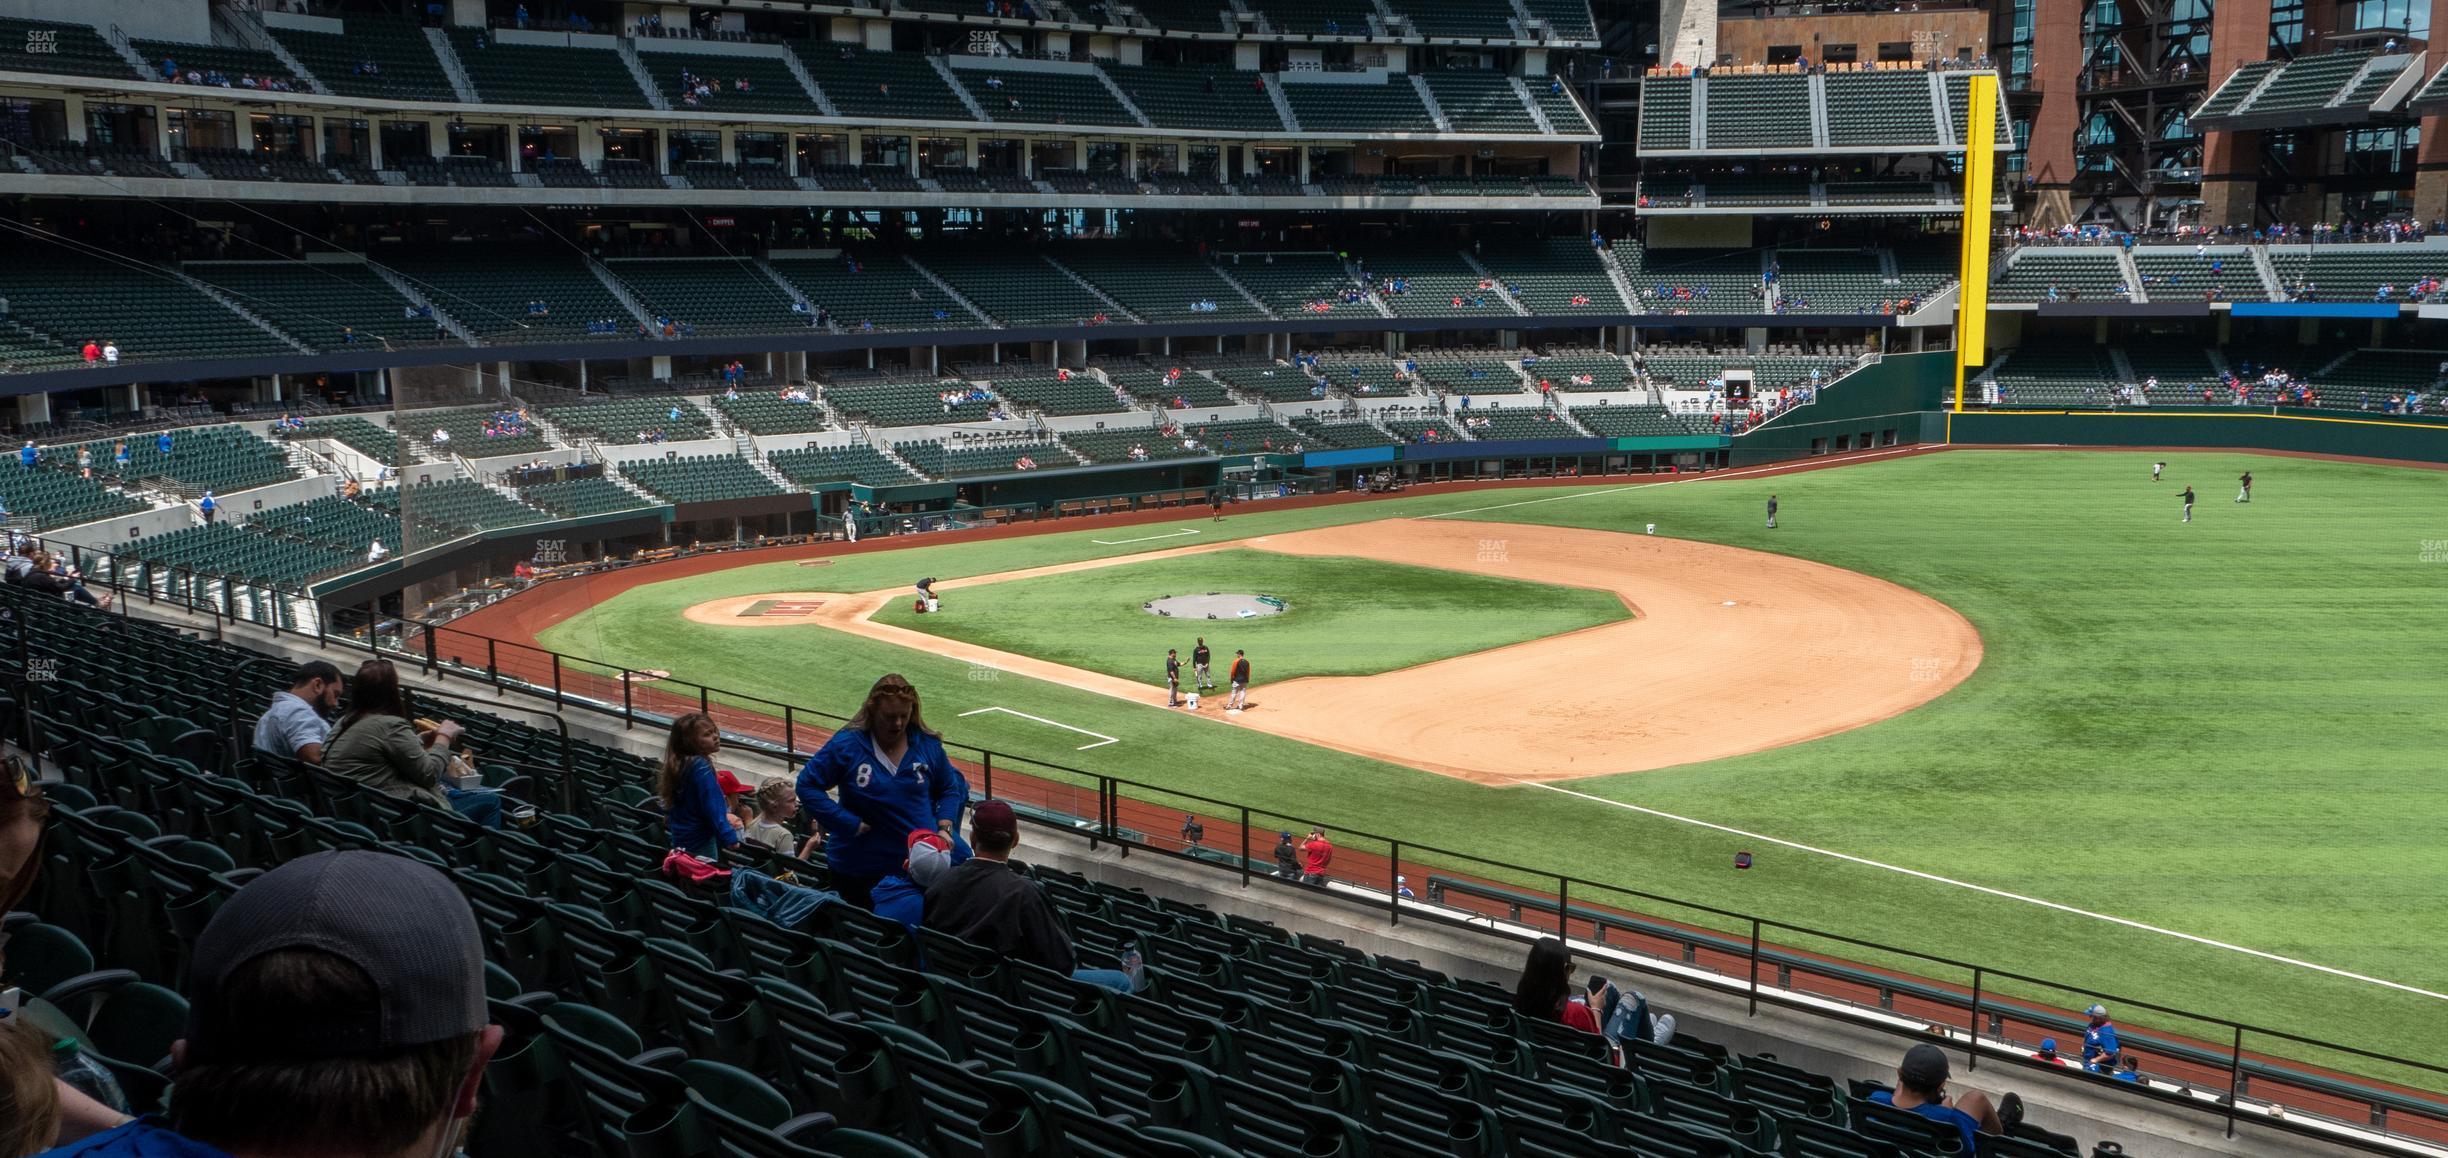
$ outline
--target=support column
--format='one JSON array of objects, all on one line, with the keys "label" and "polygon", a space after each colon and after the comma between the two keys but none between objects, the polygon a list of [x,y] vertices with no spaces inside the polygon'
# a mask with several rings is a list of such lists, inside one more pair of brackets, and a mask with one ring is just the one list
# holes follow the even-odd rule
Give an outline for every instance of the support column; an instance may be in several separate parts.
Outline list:
[{"label": "support column", "polygon": [[[2204,134],[2201,223],[2209,226],[2254,225],[2261,155],[2259,135],[2252,131],[2209,131]],[[2208,90],[2214,92],[2241,64],[2266,58],[2271,0],[2222,0],[2213,13],[2210,58],[2206,63]]]},{"label": "support column", "polygon": [[45,394],[28,394],[17,397],[17,408],[20,425],[46,424],[52,421],[52,414],[49,396]]},{"label": "support column", "polygon": [[672,358],[667,355],[656,355],[651,360],[650,377],[657,381],[669,381],[672,375]]},{"label": "support column", "polygon": [[[2448,116],[2434,114],[2421,118],[2419,147],[2417,152],[2413,210],[2416,219],[2425,223],[2448,216]],[[2431,18],[2435,20],[2448,16],[2448,1],[2430,0]]]},{"label": "support column", "polygon": [[2072,220],[2071,189],[2076,176],[2074,146],[2079,118],[2078,106],[2082,47],[2081,0],[2035,0],[2031,52],[2030,88],[2039,94],[2040,102],[2032,121],[2025,157],[2025,179],[2038,191],[2033,210],[2033,226],[2051,229]]},{"label": "support column", "polygon": [[131,413],[139,412],[144,408],[141,384],[129,383],[125,387],[125,410]]}]

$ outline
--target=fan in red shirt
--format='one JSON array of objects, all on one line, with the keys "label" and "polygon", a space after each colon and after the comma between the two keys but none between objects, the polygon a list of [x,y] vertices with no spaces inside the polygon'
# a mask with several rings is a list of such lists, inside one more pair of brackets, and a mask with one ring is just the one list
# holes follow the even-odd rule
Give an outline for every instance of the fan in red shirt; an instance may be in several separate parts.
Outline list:
[{"label": "fan in red shirt", "polygon": [[1333,858],[1334,848],[1323,833],[1322,828],[1314,827],[1301,847],[1303,862],[1303,883],[1321,885],[1327,883],[1326,870]]},{"label": "fan in red shirt", "polygon": [[83,360],[88,364],[92,364],[100,360],[102,351],[98,343],[90,340],[82,348]]}]

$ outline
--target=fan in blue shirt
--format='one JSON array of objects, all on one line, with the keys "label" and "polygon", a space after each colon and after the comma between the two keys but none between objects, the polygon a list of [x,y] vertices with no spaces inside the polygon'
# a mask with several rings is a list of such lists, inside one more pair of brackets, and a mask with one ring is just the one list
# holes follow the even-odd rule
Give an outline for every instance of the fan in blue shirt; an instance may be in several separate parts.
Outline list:
[{"label": "fan in blue shirt", "polygon": [[2003,1135],[2006,1130],[1988,1096],[1980,1091],[1962,1091],[1951,1100],[1944,1094],[1950,1071],[1946,1053],[1935,1045],[1923,1043],[1909,1049],[1897,1069],[1898,1086],[1894,1091],[1879,1091],[1871,1095],[1870,1101],[1891,1105],[1957,1130],[1961,1137],[1963,1155],[1977,1155],[1977,1132]]},{"label": "fan in blue shirt", "polygon": [[906,860],[909,834],[918,830],[937,830],[954,844],[959,859],[969,856],[958,826],[971,794],[964,775],[953,765],[936,733],[924,724],[917,690],[902,676],[888,673],[874,684],[859,712],[807,761],[795,783],[800,801],[826,834],[825,849],[835,888],[849,901],[871,909],[873,886],[885,875],[899,871]]},{"label": "fan in blue shirt", "polygon": [[657,780],[657,793],[664,807],[670,846],[710,862],[718,858],[719,850],[738,844],[741,838],[730,819],[720,781],[709,759],[721,747],[720,727],[705,713],[686,713],[674,721]]}]

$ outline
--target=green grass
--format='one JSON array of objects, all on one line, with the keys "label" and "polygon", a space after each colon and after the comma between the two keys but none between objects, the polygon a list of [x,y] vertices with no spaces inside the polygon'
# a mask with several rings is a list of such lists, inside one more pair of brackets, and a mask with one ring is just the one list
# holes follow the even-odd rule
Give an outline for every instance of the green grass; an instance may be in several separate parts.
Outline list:
[{"label": "green grass", "polygon": [[[2426,542],[2448,539],[2448,474],[2229,453],[2174,454],[2166,484],[2148,483],[2149,454],[1956,451],[1794,476],[1536,492],[1467,492],[1195,522],[1204,542],[1387,517],[1499,507],[1467,517],[1677,535],[1803,556],[1889,578],[1950,603],[1979,627],[1987,650],[1982,667],[1950,694],[1901,717],[1805,745],[1688,767],[1575,783],[1579,792],[2434,990],[2448,989],[2448,846],[2448,785],[2438,773],[2439,712],[2448,699],[2448,561],[2425,562]],[[1124,553],[1073,532],[844,558],[817,580],[791,564],[757,566],[632,590],[546,634],[555,647],[813,707],[844,712],[879,670],[902,670],[928,691],[928,713],[954,740],[1412,842],[1656,892],[2067,983],[2051,1002],[2075,1008],[2089,992],[2147,1000],[2413,1058],[2441,1061],[2448,1009],[2437,1000],[2012,899],[1537,789],[1482,787],[1007,675],[977,683],[963,664],[814,627],[737,631],[686,624],[678,610],[723,595],[826,587],[849,591]],[[1118,744],[1074,753],[1079,737],[1005,715],[956,716],[998,705],[1118,736]],[[2195,524],[2179,526],[2174,493],[2189,481],[2203,494]],[[2250,466],[2260,484],[2249,508],[2230,503],[2233,476]],[[1759,507],[1772,489],[1782,497],[1781,529],[1764,530]],[[2124,1021],[2220,1032],[2127,1010]],[[1751,873],[1725,867],[1745,847],[1760,856]]]},{"label": "green grass", "polygon": [[[1630,618],[1630,610],[1612,593],[1352,558],[1318,558],[1235,549],[1121,566],[1014,580],[951,592],[944,614],[920,615],[898,599],[875,617],[877,621],[1105,674],[1161,685],[1165,649],[1178,649],[1186,669],[1195,639],[1203,634],[1216,656],[1214,674],[1220,682],[1236,648],[1246,650],[1267,681],[1319,675],[1371,675]],[[1286,612],[1247,620],[1169,620],[1142,609],[1146,601],[1213,590],[1274,595],[1287,601]]]}]

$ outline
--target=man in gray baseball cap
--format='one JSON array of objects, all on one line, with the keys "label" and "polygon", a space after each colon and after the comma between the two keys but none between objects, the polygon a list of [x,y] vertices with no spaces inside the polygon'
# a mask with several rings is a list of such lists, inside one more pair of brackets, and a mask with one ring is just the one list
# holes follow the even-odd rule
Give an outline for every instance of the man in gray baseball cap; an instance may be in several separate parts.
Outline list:
[{"label": "man in gray baseball cap", "polygon": [[416,861],[371,851],[335,851],[298,858],[247,884],[213,916],[195,946],[186,989],[192,1008],[185,1038],[172,1047],[176,1076],[167,1117],[141,1119],[53,1153],[95,1158],[206,1158],[345,1154],[373,1158],[435,1158],[452,1153],[474,1109],[483,1069],[501,1042],[501,1028],[487,1024],[480,931],[465,900],[442,874]]}]

